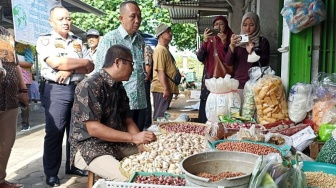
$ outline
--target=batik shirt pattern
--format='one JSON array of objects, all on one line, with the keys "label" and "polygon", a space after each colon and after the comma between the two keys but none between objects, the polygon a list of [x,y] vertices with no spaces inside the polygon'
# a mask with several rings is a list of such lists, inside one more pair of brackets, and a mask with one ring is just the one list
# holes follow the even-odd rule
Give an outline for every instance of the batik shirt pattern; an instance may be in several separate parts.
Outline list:
[{"label": "batik shirt pattern", "polygon": [[19,88],[18,85],[19,83],[17,71],[17,66],[15,63],[15,59],[14,46],[10,41],[12,38],[6,29],[0,26],[0,59],[2,63],[2,67],[6,70],[6,76],[2,76],[0,79],[0,111],[4,111],[17,108],[18,106],[18,92]]},{"label": "batik shirt pattern", "polygon": [[120,158],[117,152],[117,147],[131,145],[126,143],[118,143],[108,142],[95,137],[91,137],[88,132],[85,122],[88,121],[98,121],[108,127],[121,131],[127,132],[127,127],[122,123],[126,118],[130,118],[129,100],[124,87],[121,82],[116,82],[105,70],[101,69],[99,73],[96,73],[80,82],[75,91],[75,98],[73,108],[73,132],[70,137],[71,149],[71,161],[72,165],[76,153],[79,149],[82,156],[87,164],[97,157],[104,155],[111,155],[120,160]]}]

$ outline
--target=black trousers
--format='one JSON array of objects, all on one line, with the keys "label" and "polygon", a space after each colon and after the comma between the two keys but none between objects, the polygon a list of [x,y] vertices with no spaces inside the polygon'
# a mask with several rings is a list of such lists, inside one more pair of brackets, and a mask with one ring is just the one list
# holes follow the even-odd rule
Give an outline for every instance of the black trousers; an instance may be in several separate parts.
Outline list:
[{"label": "black trousers", "polygon": [[146,94],[147,106],[146,110],[143,112],[145,112],[144,117],[145,115],[145,123],[144,128],[147,128],[151,126],[152,122],[152,113],[151,98],[151,94],[150,89],[151,85],[151,81],[145,81],[145,88]]},{"label": "black trousers", "polygon": [[75,84],[65,85],[60,85],[53,83],[46,83],[45,86],[43,95],[41,95],[41,100],[42,104],[45,109],[45,119],[46,123],[45,130],[44,146],[43,161],[44,173],[48,176],[57,176],[62,160],[62,144],[65,131],[66,131],[66,169],[70,169],[70,145],[68,140],[70,132],[71,115],[71,111],[73,104],[74,98]]},{"label": "black trousers", "polygon": [[145,126],[145,118],[144,114],[146,113],[146,109],[140,109],[136,110],[130,110],[131,115],[134,122],[135,122],[138,127],[140,131],[144,131],[143,130]]}]

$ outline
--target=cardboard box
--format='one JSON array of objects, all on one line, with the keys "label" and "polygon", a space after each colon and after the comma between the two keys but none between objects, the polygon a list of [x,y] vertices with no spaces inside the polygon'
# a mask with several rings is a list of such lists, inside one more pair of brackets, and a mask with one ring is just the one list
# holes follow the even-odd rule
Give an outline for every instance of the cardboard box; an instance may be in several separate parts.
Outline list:
[{"label": "cardboard box", "polygon": [[306,148],[313,142],[316,137],[315,133],[314,135],[314,130],[309,126],[304,129],[298,132],[291,136],[290,137],[292,138],[293,142],[292,146],[298,150],[298,151],[302,151]]},{"label": "cardboard box", "polygon": [[309,146],[310,152],[310,157],[314,159],[316,159],[316,156],[317,158],[319,152],[325,143],[326,142],[321,142],[315,141]]}]

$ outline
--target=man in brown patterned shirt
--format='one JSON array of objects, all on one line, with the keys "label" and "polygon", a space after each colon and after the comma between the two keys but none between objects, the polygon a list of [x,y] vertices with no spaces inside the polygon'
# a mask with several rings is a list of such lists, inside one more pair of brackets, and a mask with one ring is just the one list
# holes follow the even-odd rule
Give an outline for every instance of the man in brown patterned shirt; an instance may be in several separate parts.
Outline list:
[{"label": "man in brown patterned shirt", "polygon": [[71,163],[78,168],[91,171],[106,179],[110,179],[114,181],[127,181],[127,178],[123,176],[119,169],[119,160],[127,156],[143,151],[145,151],[141,144],[155,141],[156,137],[154,133],[146,131],[140,132],[137,126],[130,115],[129,99],[123,86],[122,81],[127,81],[131,76],[133,69],[133,61],[130,49],[122,45],[113,45],[108,50],[106,54],[103,69],[82,81],[76,88],[73,109],[74,120],[73,131],[70,137],[71,149]]},{"label": "man in brown patterned shirt", "polygon": [[6,174],[6,169],[8,161],[11,151],[13,145],[15,141],[17,120],[18,112],[19,101],[23,103],[24,105],[28,106],[28,90],[24,82],[20,67],[18,66],[14,48],[14,41],[13,34],[11,34],[4,28],[0,26],[0,188],[19,188],[24,186],[20,184],[11,183],[5,180]]}]

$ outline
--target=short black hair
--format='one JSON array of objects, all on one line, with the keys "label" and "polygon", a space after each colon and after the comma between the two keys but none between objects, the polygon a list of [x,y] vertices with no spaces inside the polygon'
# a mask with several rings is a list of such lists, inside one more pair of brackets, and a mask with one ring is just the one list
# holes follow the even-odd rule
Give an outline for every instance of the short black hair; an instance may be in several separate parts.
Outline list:
[{"label": "short black hair", "polygon": [[123,45],[117,44],[116,45],[112,45],[108,50],[106,54],[104,63],[103,68],[107,68],[111,66],[116,58],[123,58],[125,59],[132,56],[131,50],[127,47]]},{"label": "short black hair", "polygon": [[127,1],[129,0],[125,1],[120,4],[120,8],[119,9],[121,15],[122,11],[127,4],[132,4],[136,6],[137,6],[140,10],[139,5],[136,1]]},{"label": "short black hair", "polygon": [[50,9],[50,16],[51,14],[54,10],[58,8],[62,9],[66,9],[67,10],[66,8],[61,5],[57,5],[53,7]]}]

